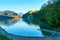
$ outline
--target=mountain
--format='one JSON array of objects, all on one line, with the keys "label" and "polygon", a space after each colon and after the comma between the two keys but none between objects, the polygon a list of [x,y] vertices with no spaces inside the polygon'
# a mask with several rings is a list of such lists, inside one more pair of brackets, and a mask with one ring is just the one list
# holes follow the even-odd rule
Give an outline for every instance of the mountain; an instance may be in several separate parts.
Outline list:
[{"label": "mountain", "polygon": [[6,10],[4,11],[0,11],[0,16],[4,16],[2,17],[3,19],[5,15],[5,17],[13,17],[11,18],[19,19],[21,16],[17,13],[16,13],[12,11]]},{"label": "mountain", "polygon": [[0,11],[0,25],[10,25],[18,21],[19,19],[20,21],[21,16],[17,13],[16,13],[12,11],[6,10],[4,11]]},{"label": "mountain", "polygon": [[0,15],[8,16],[13,17],[18,15],[18,14],[12,11],[6,10],[4,11],[0,11]]},{"label": "mountain", "polygon": [[21,11],[20,13],[19,13],[21,17],[24,15]]}]

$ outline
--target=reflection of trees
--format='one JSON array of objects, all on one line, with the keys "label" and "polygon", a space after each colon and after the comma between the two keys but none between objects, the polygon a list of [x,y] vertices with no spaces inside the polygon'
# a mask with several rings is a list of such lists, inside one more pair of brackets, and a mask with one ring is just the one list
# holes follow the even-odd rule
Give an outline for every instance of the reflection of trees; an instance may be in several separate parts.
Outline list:
[{"label": "reflection of trees", "polygon": [[8,24],[12,24],[18,21],[20,19],[10,19],[8,22]]},{"label": "reflection of trees", "polygon": [[[60,26],[60,0],[56,0],[56,3],[55,0],[52,0],[53,3],[48,2],[48,5],[44,6],[44,4],[41,9],[42,10],[36,11],[38,12],[31,11],[27,12],[24,16],[23,14],[23,18],[25,18],[24,21],[26,21],[28,23],[32,23],[40,25],[41,29],[51,30],[56,31]],[[30,19],[33,18],[32,20]],[[28,20],[28,18],[29,18],[29,19]]]},{"label": "reflection of trees", "polygon": [[0,21],[0,24],[4,24],[4,22],[2,21]]},{"label": "reflection of trees", "polygon": [[[18,15],[11,17],[13,16],[9,17],[11,16],[0,15],[0,24],[7,25],[8,25],[12,24],[16,22],[20,19],[20,15]],[[12,15],[12,14],[11,13],[11,15]]]},{"label": "reflection of trees", "polygon": [[20,19],[13,19],[15,18],[11,19],[0,21],[0,25],[10,25],[18,21]]}]

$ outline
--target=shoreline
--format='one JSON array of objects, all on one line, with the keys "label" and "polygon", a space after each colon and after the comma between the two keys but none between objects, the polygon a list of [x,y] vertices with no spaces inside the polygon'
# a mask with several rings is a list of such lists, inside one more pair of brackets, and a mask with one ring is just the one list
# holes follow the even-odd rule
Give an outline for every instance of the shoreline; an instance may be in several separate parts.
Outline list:
[{"label": "shoreline", "polygon": [[3,29],[0,27],[0,30],[3,32],[0,32],[1,35],[2,33],[2,35],[7,37],[8,38],[12,40],[60,40],[60,36],[49,36],[41,37],[37,37],[25,36],[19,36],[8,33]]}]

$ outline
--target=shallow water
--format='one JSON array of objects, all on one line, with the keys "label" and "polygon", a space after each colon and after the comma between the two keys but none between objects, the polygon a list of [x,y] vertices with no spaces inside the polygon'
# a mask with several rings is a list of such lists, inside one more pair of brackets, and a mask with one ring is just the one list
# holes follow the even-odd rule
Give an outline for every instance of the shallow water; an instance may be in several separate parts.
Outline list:
[{"label": "shallow water", "polygon": [[[37,29],[39,29],[41,28],[37,25],[30,25],[25,22],[21,19],[20,20],[16,22],[13,24],[6,26],[8,25],[0,25],[4,30],[5,28],[5,32],[6,30],[7,32],[15,35],[24,36],[37,36],[35,37],[43,36],[41,31]],[[11,21],[11,20],[10,19],[10,21]]]}]

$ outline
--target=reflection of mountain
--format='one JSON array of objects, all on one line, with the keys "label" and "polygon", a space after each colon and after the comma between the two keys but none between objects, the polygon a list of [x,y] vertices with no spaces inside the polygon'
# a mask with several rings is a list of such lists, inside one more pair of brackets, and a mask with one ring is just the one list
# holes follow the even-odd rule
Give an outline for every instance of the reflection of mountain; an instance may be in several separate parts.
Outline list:
[{"label": "reflection of mountain", "polygon": [[6,16],[0,15],[0,20],[2,21],[3,20],[12,19],[13,17]]},{"label": "reflection of mountain", "polygon": [[19,20],[20,19],[17,20],[13,18],[13,19],[4,20],[0,20],[0,25],[9,25],[13,24]]},{"label": "reflection of mountain", "polygon": [[0,11],[0,24],[5,24],[6,25],[11,24],[15,22],[20,19],[21,16],[18,14],[12,11],[7,10],[5,11]]}]

